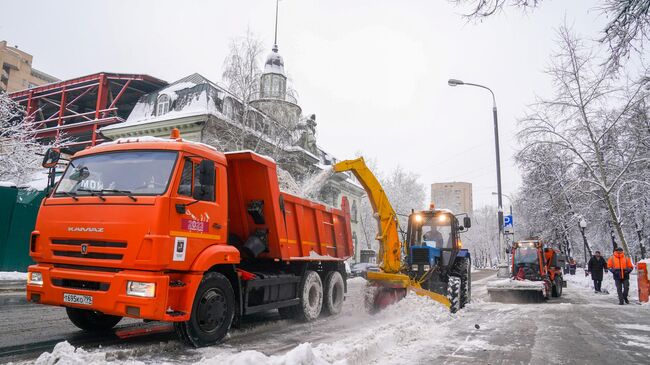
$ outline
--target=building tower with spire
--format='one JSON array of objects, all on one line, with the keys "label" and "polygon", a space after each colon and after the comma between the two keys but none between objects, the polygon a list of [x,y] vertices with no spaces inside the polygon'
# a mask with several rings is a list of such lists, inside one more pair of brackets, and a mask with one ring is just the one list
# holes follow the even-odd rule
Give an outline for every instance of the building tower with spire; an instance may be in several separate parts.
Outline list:
[{"label": "building tower with spire", "polygon": [[269,115],[279,122],[289,127],[294,127],[300,119],[302,110],[298,104],[296,98],[287,91],[287,77],[285,73],[283,57],[279,54],[277,43],[278,15],[278,1],[276,0],[276,10],[275,25],[274,44],[265,62],[264,69],[260,79],[260,91],[255,99],[251,101],[251,105]]}]

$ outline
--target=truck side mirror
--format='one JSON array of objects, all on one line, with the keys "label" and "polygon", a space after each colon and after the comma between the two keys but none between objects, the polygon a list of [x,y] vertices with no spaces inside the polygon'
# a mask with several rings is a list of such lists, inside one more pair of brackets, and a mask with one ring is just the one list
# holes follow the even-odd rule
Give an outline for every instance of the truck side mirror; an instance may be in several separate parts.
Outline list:
[{"label": "truck side mirror", "polygon": [[195,186],[193,194],[193,198],[196,200],[207,200],[209,201],[214,200],[215,182],[215,177],[216,175],[214,162],[210,160],[205,159],[200,162],[197,173],[198,175],[198,181],[200,186]]},{"label": "truck side mirror", "polygon": [[470,228],[472,224],[471,221],[472,220],[468,217],[466,215],[463,219],[463,225],[465,229]]},{"label": "truck side mirror", "polygon": [[47,168],[52,168],[56,167],[57,163],[58,163],[61,156],[61,152],[59,148],[53,148],[51,147],[45,152],[44,157],[42,163],[42,167]]}]

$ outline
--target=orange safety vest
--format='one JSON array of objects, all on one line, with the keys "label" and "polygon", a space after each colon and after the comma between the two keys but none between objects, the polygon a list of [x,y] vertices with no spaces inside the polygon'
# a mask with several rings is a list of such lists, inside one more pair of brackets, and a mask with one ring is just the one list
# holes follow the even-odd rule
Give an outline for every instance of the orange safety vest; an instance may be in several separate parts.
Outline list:
[{"label": "orange safety vest", "polygon": [[607,264],[609,269],[619,269],[620,273],[620,276],[623,280],[625,272],[623,272],[627,269],[633,269],[634,267],[631,262],[630,258],[626,257],[623,252],[616,251],[609,259]]}]

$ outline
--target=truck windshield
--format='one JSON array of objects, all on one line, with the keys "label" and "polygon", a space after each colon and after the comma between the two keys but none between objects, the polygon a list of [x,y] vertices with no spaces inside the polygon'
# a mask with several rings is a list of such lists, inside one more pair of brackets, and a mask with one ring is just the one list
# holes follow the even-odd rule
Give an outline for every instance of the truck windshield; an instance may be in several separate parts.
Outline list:
[{"label": "truck windshield", "polygon": [[432,247],[441,248],[451,248],[453,240],[451,222],[451,218],[446,214],[437,214],[437,215],[425,217],[421,227],[422,239],[422,244]]},{"label": "truck windshield", "polygon": [[80,157],[71,161],[60,182],[55,192],[56,196],[69,195],[92,195],[96,194],[119,195],[160,195],[166,191],[172,170],[177,157],[177,151],[127,151],[121,152],[105,153]]},{"label": "truck windshield", "polygon": [[532,247],[521,247],[517,248],[514,256],[514,260],[515,266],[521,264],[538,264],[538,252],[536,248]]}]

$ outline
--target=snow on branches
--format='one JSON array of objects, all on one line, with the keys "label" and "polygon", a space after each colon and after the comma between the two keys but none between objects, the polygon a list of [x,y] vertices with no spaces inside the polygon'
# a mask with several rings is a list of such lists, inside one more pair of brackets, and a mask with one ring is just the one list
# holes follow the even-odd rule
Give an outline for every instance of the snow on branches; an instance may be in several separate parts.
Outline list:
[{"label": "snow on branches", "polygon": [[38,142],[35,136],[35,129],[34,124],[26,120],[24,110],[5,93],[0,93],[0,181],[5,181],[20,185],[30,181],[35,172],[42,170],[40,165],[41,157],[37,154],[42,152],[50,146]]},{"label": "snow on branches", "polygon": [[[518,137],[522,146],[517,156],[517,161],[523,173],[522,201],[528,208],[528,220],[534,223],[529,228],[545,235],[550,235],[570,248],[572,234],[583,233],[578,221],[590,221],[589,232],[599,233],[601,247],[609,247],[609,233],[612,233],[612,245],[620,245],[629,253],[645,255],[644,241],[647,234],[650,175],[649,171],[650,155],[648,146],[650,139],[646,102],[648,95],[649,81],[644,72],[638,77],[621,77],[599,59],[589,44],[576,37],[564,26],[559,32],[559,49],[547,71],[553,82],[554,93],[552,97],[539,100],[522,120]],[[639,235],[631,251],[629,235],[638,231]]]}]

